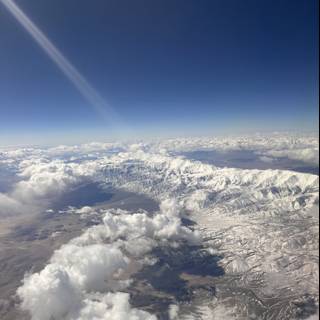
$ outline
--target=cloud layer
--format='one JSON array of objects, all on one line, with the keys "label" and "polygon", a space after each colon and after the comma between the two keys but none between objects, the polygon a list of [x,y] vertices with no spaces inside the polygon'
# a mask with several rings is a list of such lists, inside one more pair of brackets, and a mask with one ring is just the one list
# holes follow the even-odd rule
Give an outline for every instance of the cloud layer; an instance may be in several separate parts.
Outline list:
[{"label": "cloud layer", "polygon": [[[75,238],[55,252],[47,266],[41,272],[26,275],[23,284],[18,291],[22,309],[31,313],[33,320],[74,319],[155,320],[154,316],[142,310],[138,310],[130,305],[130,296],[125,292],[130,282],[130,272],[133,261],[140,266],[152,263],[156,257],[152,256],[153,249],[159,246],[178,246],[185,242],[198,244],[202,235],[207,252],[222,254],[223,258],[219,263],[229,275],[242,275],[244,280],[257,274],[266,283],[260,291],[267,295],[279,292],[284,287],[293,288],[302,293],[316,295],[318,232],[316,227],[317,215],[309,212],[318,204],[319,180],[318,176],[281,170],[246,170],[231,168],[220,168],[174,155],[174,150],[191,150],[205,148],[228,150],[247,148],[256,152],[268,161],[281,157],[289,157],[312,163],[316,162],[317,139],[302,138],[259,138],[173,140],[156,142],[127,144],[97,143],[75,146],[63,146],[47,149],[32,148],[0,151],[0,163],[17,173],[15,184],[5,193],[0,193],[0,216],[5,217],[30,213],[38,214],[47,209],[64,194],[81,184],[90,181],[147,195],[160,203],[160,212],[152,216],[144,211],[132,212],[91,208],[71,209],[65,213],[102,217],[101,224],[89,228],[79,237]],[[177,319],[184,314],[181,306],[171,306],[168,312],[172,319]],[[197,223],[192,231],[181,223],[181,216],[190,218]],[[209,308],[206,312],[210,316],[213,311]]]},{"label": "cloud layer", "polygon": [[[156,318],[146,312],[132,308],[129,303],[129,295],[116,291],[123,289],[130,283],[130,279],[119,280],[119,277],[125,273],[132,259],[138,262],[142,265],[149,262],[145,255],[149,254],[153,248],[160,245],[177,246],[182,241],[196,243],[200,240],[198,234],[181,225],[179,209],[173,200],[162,203],[161,211],[152,218],[143,212],[133,214],[122,210],[113,210],[98,214],[104,214],[103,224],[89,228],[82,236],[72,240],[55,252],[49,263],[41,272],[25,276],[23,284],[17,292],[22,302],[21,306],[23,310],[30,312],[33,320],[39,320],[64,319],[68,320],[79,319],[84,320],[88,319],[140,320],[155,320]],[[87,209],[79,212],[90,214],[95,214]]]}]

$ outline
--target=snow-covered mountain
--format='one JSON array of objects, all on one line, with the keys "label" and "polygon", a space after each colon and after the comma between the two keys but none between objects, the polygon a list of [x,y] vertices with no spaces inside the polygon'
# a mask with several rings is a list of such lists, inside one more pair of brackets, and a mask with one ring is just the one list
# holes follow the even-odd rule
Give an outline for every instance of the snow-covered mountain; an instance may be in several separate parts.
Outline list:
[{"label": "snow-covered mountain", "polygon": [[[80,212],[89,219],[91,215],[104,215],[103,225],[89,228],[79,239],[75,239],[57,252],[44,270],[27,278],[19,291],[25,310],[32,312],[34,320],[42,318],[43,296],[49,295],[55,301],[61,290],[51,291],[50,284],[38,298],[30,299],[29,293],[37,284],[58,282],[72,293],[73,299],[68,306],[58,304],[63,313],[53,314],[57,317],[64,313],[64,319],[87,319],[91,313],[99,319],[115,319],[118,299],[134,319],[154,319],[151,314],[130,308],[128,296],[110,296],[114,290],[130,292],[130,286],[107,287],[99,288],[99,294],[93,294],[96,289],[80,281],[91,276],[91,272],[87,267],[79,268],[75,265],[84,257],[88,260],[87,265],[99,268],[94,283],[106,278],[96,259],[100,256],[103,265],[113,257],[103,254],[106,250],[115,253],[120,264],[108,274],[108,283],[114,283],[117,268],[123,269],[126,274],[133,268],[128,260],[137,260],[143,266],[160,257],[154,256],[154,248],[173,245],[179,248],[186,241],[193,246],[198,242],[199,250],[212,257],[217,257],[218,267],[223,269],[223,275],[216,277],[205,275],[195,278],[195,274],[179,274],[188,283],[207,283],[215,288],[215,295],[204,298],[203,294],[195,294],[189,304],[177,301],[168,312],[172,319],[208,319],[220,317],[222,313],[233,319],[302,319],[315,312],[318,304],[318,263],[319,217],[317,211],[319,196],[319,176],[285,170],[266,170],[231,168],[223,168],[178,156],[175,151],[183,149],[226,148],[247,147],[272,157],[298,154],[298,150],[317,150],[317,144],[314,138],[290,138],[286,136],[281,139],[270,138],[240,139],[221,142],[215,139],[174,140],[148,143],[118,144],[91,144],[82,146],[41,149],[6,150],[2,152],[2,166],[9,166],[19,173],[17,182],[10,192],[0,194],[0,212],[12,211],[19,215],[27,207],[40,212],[45,208],[50,208],[51,201],[70,189],[86,181],[93,181],[105,188],[112,187],[146,195],[163,204],[160,210],[153,218],[142,212],[114,213],[87,207]],[[301,154],[307,161],[314,161],[313,151]],[[80,258],[73,260],[68,258],[73,252]],[[148,262],[142,261],[143,255],[148,255]]]}]

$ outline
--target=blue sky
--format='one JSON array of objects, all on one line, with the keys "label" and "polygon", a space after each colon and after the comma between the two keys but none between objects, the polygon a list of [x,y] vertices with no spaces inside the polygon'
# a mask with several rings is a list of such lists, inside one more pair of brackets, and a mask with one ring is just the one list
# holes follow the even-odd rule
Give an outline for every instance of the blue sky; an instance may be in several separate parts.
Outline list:
[{"label": "blue sky", "polygon": [[[108,102],[130,130],[122,129],[123,135],[148,136],[231,133],[257,131],[288,130],[318,130],[318,48],[317,41],[318,19],[318,3],[313,0],[201,0],[89,0],[25,0],[16,2],[23,10]],[[111,138],[113,134],[103,118],[89,104],[0,2],[0,137],[0,143],[38,143]]]}]

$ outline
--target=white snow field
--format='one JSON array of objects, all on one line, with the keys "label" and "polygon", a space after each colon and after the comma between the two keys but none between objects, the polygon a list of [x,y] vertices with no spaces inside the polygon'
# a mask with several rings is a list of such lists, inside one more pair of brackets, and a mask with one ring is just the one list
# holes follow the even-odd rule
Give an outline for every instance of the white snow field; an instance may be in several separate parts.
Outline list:
[{"label": "white snow field", "polygon": [[[0,150],[0,166],[16,173],[17,179],[10,189],[0,194],[0,213],[3,219],[32,213],[40,214],[65,192],[86,181],[95,181],[105,188],[112,187],[146,195],[159,202],[160,210],[154,214],[141,210],[135,212],[89,207],[79,209],[69,208],[69,214],[79,214],[86,218],[100,216],[100,223],[84,230],[82,235],[73,239],[56,251],[44,269],[37,273],[27,273],[17,293],[21,301],[21,308],[30,314],[32,320],[45,320],[106,319],[110,320],[201,319],[306,319],[317,314],[319,298],[319,246],[319,216],[318,212],[319,192],[319,175],[276,169],[269,170],[225,168],[188,159],[176,153],[188,150],[253,150],[263,158],[287,157],[318,165],[318,140],[314,136],[276,135],[271,136],[239,137],[221,139],[198,138],[128,143],[96,143],[74,146],[62,146],[51,148],[4,148]],[[163,268],[182,270],[177,277],[188,286],[188,300],[164,288],[163,292],[155,285],[141,278],[148,268],[158,275]],[[135,283],[143,283],[157,298],[149,305],[135,302]],[[174,269],[177,262],[194,256],[206,257],[202,265],[196,263],[197,273],[180,266]],[[221,272],[213,275],[207,267],[204,262],[211,257],[216,259],[216,266]],[[161,266],[163,258],[156,253],[172,251],[178,253]],[[155,305],[164,298],[168,301],[164,310]],[[191,248],[190,257],[178,256],[187,248]]]}]

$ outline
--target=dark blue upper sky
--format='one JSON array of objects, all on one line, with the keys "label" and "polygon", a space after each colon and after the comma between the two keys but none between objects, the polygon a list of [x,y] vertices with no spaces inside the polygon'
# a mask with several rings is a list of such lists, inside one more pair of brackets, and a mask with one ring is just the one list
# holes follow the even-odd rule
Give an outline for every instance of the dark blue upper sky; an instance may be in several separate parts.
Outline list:
[{"label": "dark blue upper sky", "polygon": [[[110,0],[21,0],[16,2],[34,22],[102,95],[134,132],[141,135],[230,133],[251,131],[288,130],[318,130],[318,43],[318,2],[313,0]],[[3,6],[0,0],[0,127],[1,143],[23,141],[67,140],[71,137],[81,139],[108,138],[108,130],[104,122],[29,35]]]}]

